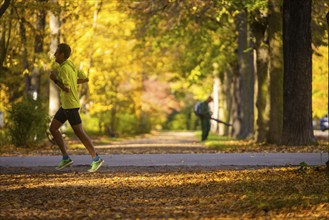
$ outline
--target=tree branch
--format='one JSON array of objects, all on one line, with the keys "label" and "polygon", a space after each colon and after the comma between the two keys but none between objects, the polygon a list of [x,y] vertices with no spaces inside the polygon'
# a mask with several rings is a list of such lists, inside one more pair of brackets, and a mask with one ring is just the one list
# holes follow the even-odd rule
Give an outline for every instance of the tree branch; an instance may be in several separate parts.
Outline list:
[{"label": "tree branch", "polygon": [[0,18],[1,18],[3,14],[4,14],[6,10],[9,6],[10,4],[10,0],[5,0],[1,7],[0,8]]}]

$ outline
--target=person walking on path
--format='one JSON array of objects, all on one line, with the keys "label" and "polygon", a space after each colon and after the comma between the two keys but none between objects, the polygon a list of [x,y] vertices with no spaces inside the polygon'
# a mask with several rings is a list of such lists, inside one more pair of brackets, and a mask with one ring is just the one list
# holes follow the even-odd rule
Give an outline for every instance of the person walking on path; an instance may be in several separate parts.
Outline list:
[{"label": "person walking on path", "polygon": [[97,171],[102,165],[104,162],[96,152],[93,144],[91,140],[82,128],[82,123],[79,112],[80,106],[77,84],[89,82],[89,80],[84,72],[77,69],[73,63],[68,59],[71,54],[71,49],[69,45],[63,43],[58,45],[57,49],[54,55],[57,63],[61,64],[57,72],[51,71],[49,78],[60,88],[60,96],[61,106],[54,116],[49,129],[61,151],[63,157],[62,159],[56,168],[56,170],[60,170],[71,165],[73,161],[69,156],[67,152],[67,146],[63,139],[62,135],[59,128],[68,120],[77,137],[78,137],[88,151],[92,158],[91,168],[87,171],[92,172]]},{"label": "person walking on path", "polygon": [[205,101],[201,102],[199,107],[200,109],[199,117],[201,121],[202,132],[202,136],[201,140],[204,141],[207,139],[210,129],[211,124],[210,123],[212,112],[210,112],[208,104],[213,101],[213,99],[210,95]]}]

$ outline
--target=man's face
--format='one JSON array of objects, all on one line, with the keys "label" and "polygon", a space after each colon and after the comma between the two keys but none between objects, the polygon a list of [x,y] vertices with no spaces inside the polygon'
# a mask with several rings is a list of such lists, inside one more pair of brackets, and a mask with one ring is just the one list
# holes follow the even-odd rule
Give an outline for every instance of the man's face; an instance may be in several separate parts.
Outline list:
[{"label": "man's face", "polygon": [[56,62],[60,64],[64,61],[64,53],[59,50],[59,49],[58,47],[55,53],[54,52],[55,60]]}]

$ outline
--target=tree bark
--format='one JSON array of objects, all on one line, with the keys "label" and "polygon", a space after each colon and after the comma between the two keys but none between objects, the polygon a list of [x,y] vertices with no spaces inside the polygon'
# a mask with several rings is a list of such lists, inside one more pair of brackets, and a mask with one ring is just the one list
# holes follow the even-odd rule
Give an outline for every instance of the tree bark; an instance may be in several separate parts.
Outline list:
[{"label": "tree bark", "polygon": [[19,31],[22,45],[23,51],[22,59],[23,63],[23,67],[25,86],[25,96],[29,96],[30,92],[31,84],[31,78],[29,74],[29,70],[28,55],[27,44],[26,33],[26,29],[24,23],[25,23],[25,19],[26,18],[22,17],[19,22]]},{"label": "tree bark", "polygon": [[312,0],[285,0],[283,4],[283,31],[284,65],[284,79],[283,86],[284,90],[283,101],[283,125],[282,144],[287,145],[295,145],[297,146],[314,144],[316,142],[313,131],[312,122],[312,50],[311,45],[312,41],[311,30],[311,14]]},{"label": "tree bark", "polygon": [[[50,32],[51,36],[50,37],[50,51],[51,55],[55,53],[56,50],[59,43],[60,35],[60,13],[56,13],[50,12],[49,21]],[[54,115],[59,108],[60,104],[59,97],[59,91],[56,85],[49,80],[49,115]],[[53,4],[57,4],[57,0],[52,0]]]},{"label": "tree bark", "polygon": [[[227,94],[225,92],[226,87],[225,82],[227,80],[225,77],[225,72],[221,72],[219,75],[218,84],[219,84],[218,93],[219,91],[218,108],[218,119],[223,121],[227,122],[227,117],[226,111],[227,113],[226,98]],[[225,134],[225,128],[228,127],[221,123],[217,123],[218,129],[218,134],[222,136],[226,135]]]},{"label": "tree bark", "polygon": [[274,0],[269,0],[269,15],[268,19],[269,27],[268,25],[269,45],[269,81],[268,79],[269,84],[268,88],[269,92],[268,103],[269,103],[268,110],[268,123],[267,142],[273,144],[280,144],[282,135],[283,111],[283,66],[282,31],[282,15],[281,11],[282,1]]},{"label": "tree bark", "polygon": [[[326,16],[327,24],[327,29],[328,33],[327,31],[328,35],[329,35],[329,11],[328,12]],[[328,53],[328,64],[327,62],[328,66],[328,70],[327,68],[328,72],[329,75],[329,36],[328,37],[328,51],[327,49]],[[327,109],[329,109],[329,101],[328,104]],[[329,160],[328,161],[329,163]]]},{"label": "tree bark", "polygon": [[3,4],[1,5],[0,10],[0,19],[2,16],[8,8],[10,4],[10,0],[5,0]]},{"label": "tree bark", "polygon": [[[36,25],[36,34],[34,44],[34,50],[35,54],[34,59],[34,67],[32,71],[31,82],[33,99],[37,99],[40,93],[41,72],[41,67],[38,63],[41,58],[40,54],[43,52],[44,36],[45,27],[46,23],[46,12],[44,9],[40,9],[37,14]],[[43,2],[47,0],[39,0],[39,2]]]},{"label": "tree bark", "polygon": [[[217,119],[218,119],[219,115],[219,90],[220,84],[218,74],[218,65],[217,63],[213,63],[213,69],[214,67],[213,74],[213,90],[212,95],[213,99],[213,103],[211,103],[213,115],[212,116]],[[211,131],[215,133],[218,131],[219,127],[218,128],[218,123],[214,121],[211,121]]]},{"label": "tree bark", "polygon": [[[12,28],[12,24],[13,8],[10,12],[10,15],[8,19],[9,21],[7,22],[2,20],[0,28],[0,69],[1,69],[5,66],[3,65],[6,58],[7,52],[9,45]],[[1,71],[0,74],[1,76]]]},{"label": "tree bark", "polygon": [[247,16],[245,10],[237,16],[238,42],[238,55],[239,75],[236,87],[239,98],[234,100],[241,102],[235,106],[241,108],[236,111],[238,119],[233,124],[234,128],[234,132],[233,136],[239,139],[243,139],[253,134],[254,120],[254,75],[252,62],[253,64],[252,54],[250,48],[249,33],[247,21]]},{"label": "tree bark", "polygon": [[268,46],[265,37],[265,33],[267,28],[267,24],[255,21],[252,26],[252,29],[256,40],[255,44],[256,58],[256,74],[257,78],[256,89],[256,100],[257,116],[255,134],[255,142],[258,143],[266,142],[266,129],[267,131],[266,122],[266,118],[265,114],[266,106],[266,98],[268,93],[267,89],[267,85],[268,65],[269,57]]},{"label": "tree bark", "polygon": [[[232,91],[233,85],[233,74],[232,67],[229,67],[225,73],[224,76],[225,76],[224,83],[224,87],[225,101],[224,100],[225,106],[224,114],[225,116],[225,121],[229,123],[231,123],[232,115],[232,111],[233,95],[232,97],[233,89]],[[224,127],[224,136],[229,136],[230,132],[232,131],[231,127],[225,126]]]},{"label": "tree bark", "polygon": [[238,135],[241,129],[242,123],[241,103],[240,86],[240,76],[238,64],[236,63],[233,68],[233,72],[231,93],[233,98],[232,99],[232,124],[233,124],[231,132],[231,136],[235,138],[238,138]]},{"label": "tree bark", "polygon": [[[328,34],[329,32],[329,11],[326,16],[327,20]],[[329,73],[329,36],[328,38],[328,75]],[[327,162],[326,163],[328,172],[329,170],[329,158]],[[328,110],[329,108],[329,101],[328,103]]]},{"label": "tree bark", "polygon": [[[90,71],[92,67],[94,50],[94,46],[97,24],[98,15],[101,10],[102,6],[102,0],[96,0],[95,3],[95,5],[92,28],[92,32],[89,44],[90,44],[89,49],[88,62],[87,73],[87,77],[89,77]],[[82,108],[84,107],[86,103],[86,99],[88,99],[88,94],[89,88],[87,83],[81,85],[80,94],[80,100]]]}]

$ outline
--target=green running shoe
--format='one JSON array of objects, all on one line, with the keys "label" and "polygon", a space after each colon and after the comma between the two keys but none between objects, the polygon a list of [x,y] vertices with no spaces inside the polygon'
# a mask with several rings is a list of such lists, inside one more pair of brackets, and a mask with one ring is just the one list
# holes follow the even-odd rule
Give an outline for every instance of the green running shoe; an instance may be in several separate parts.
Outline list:
[{"label": "green running shoe", "polygon": [[57,170],[61,170],[66,167],[71,166],[69,165],[73,164],[73,159],[72,161],[69,157],[68,159],[62,159],[58,165],[55,169]]},{"label": "green running shoe", "polygon": [[93,161],[91,164],[91,168],[87,171],[90,172],[94,172],[96,171],[103,165],[104,161],[103,159],[99,159],[98,161]]}]

